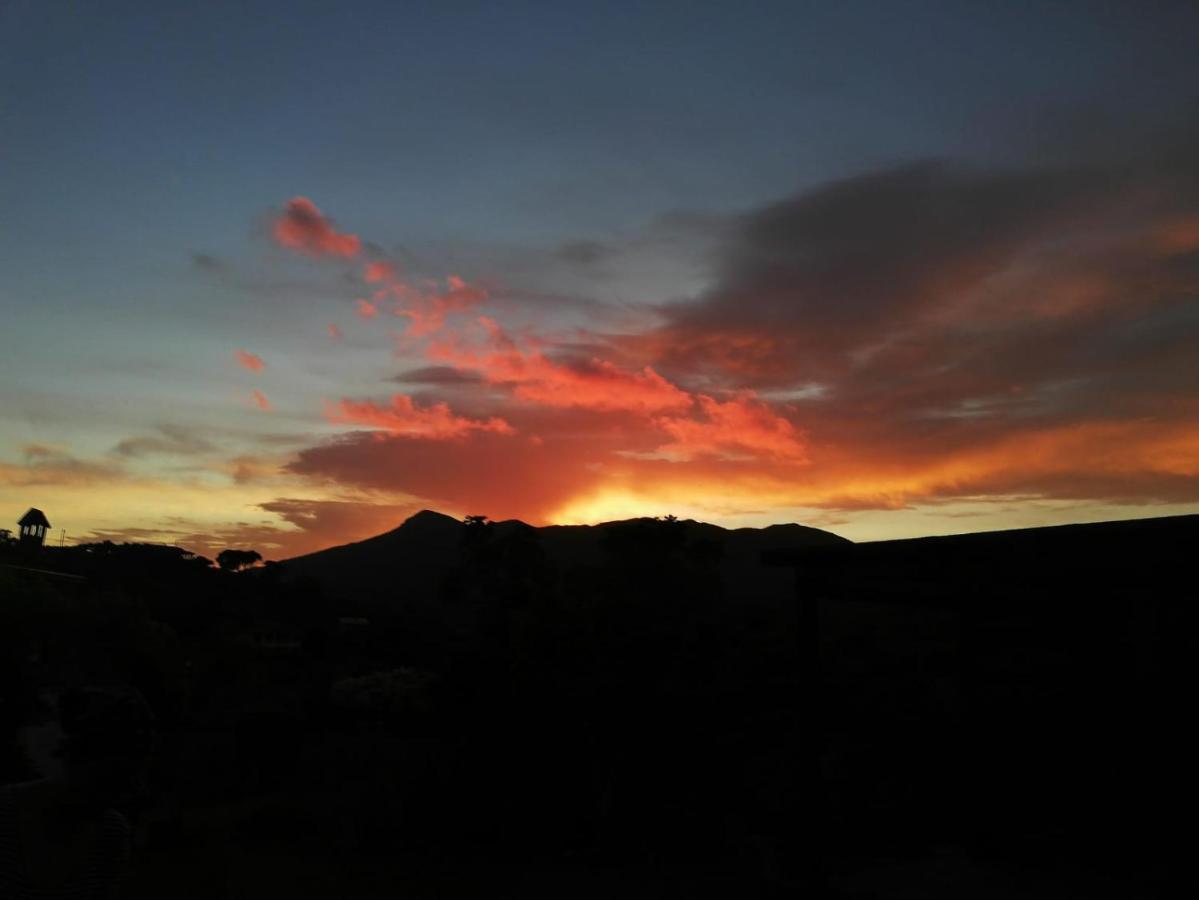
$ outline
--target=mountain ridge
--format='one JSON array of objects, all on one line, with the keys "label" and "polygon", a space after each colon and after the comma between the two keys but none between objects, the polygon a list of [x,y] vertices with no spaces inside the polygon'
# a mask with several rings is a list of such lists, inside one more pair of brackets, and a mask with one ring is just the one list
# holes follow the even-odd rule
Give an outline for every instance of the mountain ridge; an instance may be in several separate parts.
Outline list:
[{"label": "mountain ridge", "polygon": [[[432,598],[448,575],[463,561],[463,541],[468,527],[462,520],[425,508],[404,520],[395,528],[369,538],[279,561],[277,565],[287,576],[314,579],[331,597],[377,604],[395,596]],[[847,545],[853,542],[829,532],[796,523],[780,523],[761,528],[729,528],[689,519],[672,521],[682,543],[715,545],[720,568],[728,582],[756,586],[763,581],[773,582],[788,576],[764,571],[760,564],[762,550]],[[631,530],[667,522],[646,516],[593,524],[532,526],[516,518],[486,523],[493,536],[504,538],[521,531],[539,544],[548,562],[560,569],[603,564],[610,550],[606,549],[608,536],[622,529]]]}]

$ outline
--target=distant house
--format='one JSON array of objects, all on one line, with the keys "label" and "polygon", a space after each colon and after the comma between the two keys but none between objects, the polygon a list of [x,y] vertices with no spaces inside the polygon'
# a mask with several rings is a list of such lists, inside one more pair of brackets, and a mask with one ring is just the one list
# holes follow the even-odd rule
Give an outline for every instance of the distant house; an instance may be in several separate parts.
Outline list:
[{"label": "distant house", "polygon": [[30,508],[18,522],[20,530],[20,544],[27,547],[42,547],[46,534],[50,530],[51,525],[44,513],[38,508]]}]

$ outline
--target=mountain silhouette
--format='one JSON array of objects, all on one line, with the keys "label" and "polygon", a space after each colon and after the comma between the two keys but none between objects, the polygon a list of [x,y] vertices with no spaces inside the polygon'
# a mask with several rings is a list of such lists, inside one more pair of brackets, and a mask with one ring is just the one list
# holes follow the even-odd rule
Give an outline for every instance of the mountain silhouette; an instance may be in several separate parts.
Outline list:
[{"label": "mountain silhouette", "polygon": [[419,535],[447,534],[453,532],[456,536],[462,525],[461,520],[433,510],[426,509],[418,512],[407,519],[391,532],[377,537],[384,537],[388,534],[401,533],[408,537]]},{"label": "mountain silhouette", "polygon": [[[428,509],[416,513],[395,529],[364,540],[281,561],[278,566],[287,578],[313,578],[331,599],[369,606],[401,604],[410,599],[431,600],[448,574],[463,561],[463,542],[468,527],[459,519]],[[793,523],[731,529],[692,520],[673,522],[682,543],[712,552],[724,579],[739,592],[775,592],[788,589],[790,574],[761,566],[763,550],[808,549],[849,545],[851,541],[829,532]],[[531,526],[517,519],[492,522],[486,526],[490,539],[504,539],[519,533],[538,544],[547,562],[559,568],[602,565],[607,557],[610,534],[662,523],[659,519],[641,518],[586,525]]]},{"label": "mountain silhouette", "polygon": [[368,604],[391,601],[398,602],[409,596],[427,597],[434,593],[447,572],[459,561],[463,522],[432,510],[421,510],[390,531],[364,540],[330,548],[281,562],[282,571],[289,577],[314,579],[330,597],[345,601],[363,601]]}]

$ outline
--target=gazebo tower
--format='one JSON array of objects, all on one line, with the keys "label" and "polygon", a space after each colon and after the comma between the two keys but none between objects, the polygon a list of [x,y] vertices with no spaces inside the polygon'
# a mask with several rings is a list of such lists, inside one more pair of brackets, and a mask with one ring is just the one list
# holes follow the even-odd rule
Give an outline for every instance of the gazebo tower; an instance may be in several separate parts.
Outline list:
[{"label": "gazebo tower", "polygon": [[21,518],[18,523],[20,530],[20,543],[22,547],[39,548],[44,544],[45,536],[50,529],[51,525],[44,513],[38,508],[30,508]]}]

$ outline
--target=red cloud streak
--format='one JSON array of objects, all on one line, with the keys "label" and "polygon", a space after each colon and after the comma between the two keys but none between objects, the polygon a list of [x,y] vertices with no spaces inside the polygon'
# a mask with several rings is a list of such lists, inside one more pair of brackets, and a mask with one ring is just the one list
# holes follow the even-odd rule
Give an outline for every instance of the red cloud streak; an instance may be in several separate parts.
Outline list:
[{"label": "red cloud streak", "polygon": [[515,434],[515,429],[501,417],[491,417],[486,420],[476,420],[455,414],[445,402],[439,402],[424,407],[418,406],[408,395],[398,394],[393,396],[389,407],[382,407],[368,401],[358,402],[344,399],[327,411],[331,422],[364,425],[402,437],[433,440],[460,438],[474,431],[491,432],[504,435]]}]

